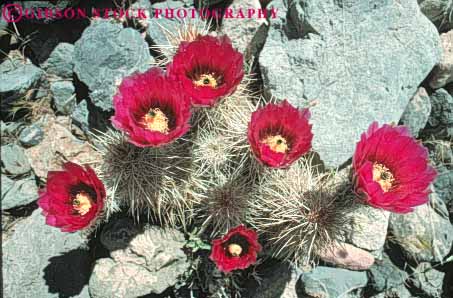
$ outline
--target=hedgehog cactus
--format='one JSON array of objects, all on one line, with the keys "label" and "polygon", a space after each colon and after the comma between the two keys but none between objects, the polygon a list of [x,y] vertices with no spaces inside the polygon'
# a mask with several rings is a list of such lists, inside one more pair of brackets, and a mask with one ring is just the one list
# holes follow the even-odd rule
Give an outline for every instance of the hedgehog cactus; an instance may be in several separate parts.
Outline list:
[{"label": "hedgehog cactus", "polygon": [[260,176],[259,185],[255,188],[254,197],[249,208],[251,213],[250,222],[265,239],[276,257],[292,261],[298,264],[305,265],[313,264],[317,255],[324,250],[329,248],[345,234],[348,220],[347,215],[351,209],[353,201],[351,196],[344,194],[342,189],[349,186],[333,183],[334,179],[331,175],[317,173],[316,167],[312,164],[313,158],[300,160],[287,169],[275,169],[267,171]]},{"label": "hedgehog cactus", "polygon": [[98,136],[99,150],[104,158],[99,170],[101,178],[106,186],[109,197],[107,204],[107,214],[111,215],[119,206],[128,207],[131,214],[138,220],[144,215],[157,220],[166,225],[186,224],[186,212],[191,209],[186,198],[188,185],[192,183],[189,170],[191,162],[191,144],[183,141],[178,141],[163,147],[151,147],[143,148],[137,147],[127,141],[122,133],[114,131],[109,131]]}]

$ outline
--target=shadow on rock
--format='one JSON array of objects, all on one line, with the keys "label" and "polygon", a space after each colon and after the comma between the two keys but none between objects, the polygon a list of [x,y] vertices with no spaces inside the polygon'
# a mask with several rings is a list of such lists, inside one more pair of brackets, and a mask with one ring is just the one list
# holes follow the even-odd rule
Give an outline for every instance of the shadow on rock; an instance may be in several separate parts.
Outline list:
[{"label": "shadow on rock", "polygon": [[48,266],[44,270],[44,278],[49,288],[49,293],[58,293],[58,298],[67,298],[77,296],[88,283],[91,268],[90,267],[90,259],[87,251],[82,249],[74,249],[62,255],[50,258]]}]

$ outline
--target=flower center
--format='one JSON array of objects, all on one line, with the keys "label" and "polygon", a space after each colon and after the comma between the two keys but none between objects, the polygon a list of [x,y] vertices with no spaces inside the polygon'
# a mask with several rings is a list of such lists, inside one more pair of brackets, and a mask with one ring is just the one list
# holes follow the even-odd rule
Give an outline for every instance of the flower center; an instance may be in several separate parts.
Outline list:
[{"label": "flower center", "polygon": [[156,131],[164,134],[168,134],[169,130],[168,118],[167,117],[159,108],[154,108],[149,110],[147,114],[145,114],[141,122],[142,125],[147,129],[151,131]]},{"label": "flower center", "polygon": [[379,183],[383,191],[386,192],[390,191],[393,186],[395,182],[395,178],[391,172],[387,167],[382,164],[375,162],[373,165],[373,181]]},{"label": "flower center", "polygon": [[75,211],[82,216],[88,213],[90,210],[92,206],[92,201],[89,195],[85,192],[79,192],[75,197],[72,202],[72,206]]},{"label": "flower center", "polygon": [[194,85],[198,87],[204,86],[205,87],[217,88],[217,87],[219,84],[218,80],[216,78],[214,73],[209,73],[205,74],[202,74],[197,78],[193,81]]},{"label": "flower center", "polygon": [[239,244],[233,243],[231,244],[229,244],[227,248],[228,251],[231,256],[236,257],[240,256],[243,250],[241,246]]},{"label": "flower center", "polygon": [[268,145],[272,151],[279,153],[286,153],[289,149],[289,147],[286,139],[281,135],[276,135],[272,136],[268,136],[261,141],[263,143]]}]

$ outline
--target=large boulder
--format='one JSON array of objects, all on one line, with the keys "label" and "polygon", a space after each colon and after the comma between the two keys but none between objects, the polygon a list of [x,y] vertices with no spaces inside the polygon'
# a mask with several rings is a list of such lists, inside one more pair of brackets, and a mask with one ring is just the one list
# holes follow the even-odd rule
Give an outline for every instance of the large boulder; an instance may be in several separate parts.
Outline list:
[{"label": "large boulder", "polygon": [[47,298],[70,297],[87,297],[86,292],[82,295],[84,286],[88,281],[90,270],[90,254],[83,247],[84,240],[79,233],[62,233],[59,229],[45,225],[45,219],[41,214],[41,210],[35,210],[32,215],[16,224],[14,234],[2,243],[3,263],[3,297],[32,297]]},{"label": "large boulder", "polygon": [[91,298],[134,298],[152,293],[156,294],[160,294],[165,291],[168,287],[175,285],[179,276],[188,269],[189,264],[182,249],[185,243],[183,234],[174,229],[163,230],[156,227],[151,227],[135,237],[126,248],[111,252],[111,258],[102,258],[97,261],[90,279],[89,286]]},{"label": "large boulder", "polygon": [[280,99],[287,99],[293,104],[303,107],[314,101],[318,104],[311,109],[314,136],[313,146],[327,166],[335,167],[350,159],[361,133],[365,131],[373,120],[383,123],[398,122],[411,97],[416,93],[418,87],[441,57],[440,39],[436,29],[430,21],[421,13],[415,0],[402,1],[397,4],[393,1],[372,0],[368,1],[346,1],[287,0],[270,2],[270,5],[277,9],[279,18],[271,20],[268,36],[259,60],[265,88],[268,94]]},{"label": "large boulder", "polygon": [[106,111],[113,109],[112,100],[118,86],[124,77],[138,71],[144,71],[149,68],[154,59],[150,55],[148,46],[138,31],[131,28],[123,28],[121,24],[117,23],[113,23],[107,20],[95,20],[83,33],[81,38],[75,43],[74,54],[74,70],[80,80],[88,86],[92,102],[97,106]]}]

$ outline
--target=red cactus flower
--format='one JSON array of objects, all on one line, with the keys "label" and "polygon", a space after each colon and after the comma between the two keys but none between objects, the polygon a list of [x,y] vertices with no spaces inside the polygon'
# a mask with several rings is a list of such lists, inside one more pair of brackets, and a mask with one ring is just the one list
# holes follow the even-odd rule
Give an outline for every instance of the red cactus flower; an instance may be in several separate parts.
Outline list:
[{"label": "red cactus flower", "polygon": [[244,269],[255,263],[257,258],[257,253],[261,251],[261,246],[258,242],[258,238],[256,232],[250,229],[247,229],[244,225],[240,225],[230,230],[222,239],[216,239],[212,241],[212,249],[210,259],[215,262],[219,270],[223,272],[229,272],[238,269]]},{"label": "red cactus flower", "polygon": [[253,113],[248,128],[248,139],[252,150],[257,159],[264,164],[271,167],[280,168],[288,166],[308,151],[311,147],[311,143],[313,136],[311,129],[311,125],[308,121],[310,117],[310,113],[308,109],[304,109],[300,110],[294,107],[285,100],[278,104],[269,104]]},{"label": "red cactus flower", "polygon": [[397,126],[383,125],[380,129],[377,122],[373,122],[366,133],[361,134],[361,139],[357,144],[353,159],[354,179],[357,193],[364,195],[367,203],[375,207],[398,213],[405,213],[413,211],[413,207],[426,203],[430,192],[428,188],[430,184],[436,177],[436,171],[428,164],[428,151],[411,136],[409,130],[403,126]]},{"label": "red cactus flower", "polygon": [[233,48],[230,39],[226,36],[219,37],[205,36],[201,36],[191,42],[182,42],[171,64],[167,66],[167,70],[170,76],[181,82],[184,90],[192,99],[192,104],[196,106],[212,106],[220,99],[233,93],[244,76],[243,65],[243,55]]},{"label": "red cactus flower", "polygon": [[40,197],[37,204],[42,208],[43,214],[46,218],[46,224],[59,228],[64,232],[73,232],[88,227],[98,216],[103,208],[106,195],[104,186],[98,178],[93,170],[88,166],[83,167],[71,162],[64,163],[64,171],[54,171],[48,172],[47,183],[45,190],[40,191]]},{"label": "red cactus flower", "polygon": [[161,69],[156,67],[150,69],[144,73],[133,75],[124,79],[119,87],[118,93],[114,97],[115,114],[111,120],[114,126],[128,134],[130,142],[139,147],[158,146],[170,143],[187,132],[189,128],[189,120],[191,116],[190,105],[190,99],[182,92],[179,83],[172,80],[167,77]]}]

